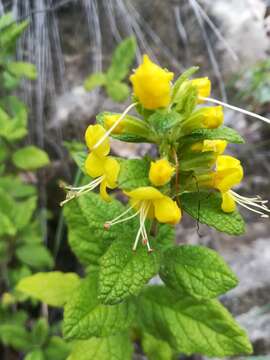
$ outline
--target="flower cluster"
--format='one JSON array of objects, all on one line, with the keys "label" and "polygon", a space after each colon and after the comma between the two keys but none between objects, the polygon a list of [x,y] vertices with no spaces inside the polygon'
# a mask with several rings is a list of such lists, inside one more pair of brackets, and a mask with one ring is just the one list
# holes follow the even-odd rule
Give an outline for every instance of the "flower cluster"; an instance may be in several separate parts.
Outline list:
[{"label": "flower cluster", "polygon": [[[211,83],[207,77],[193,79],[189,77],[198,69],[192,68],[183,74],[173,83],[174,74],[152,62],[145,54],[142,63],[130,77],[133,88],[133,103],[121,114],[107,112],[97,115],[98,124],[89,126],[86,131],[85,138],[87,146],[90,152],[85,162],[85,171],[93,180],[88,184],[81,187],[65,187],[68,191],[66,199],[63,204],[76,197],[86,193],[100,186],[100,195],[106,201],[110,201],[110,197],[107,193],[106,188],[114,189],[119,185],[124,195],[128,197],[130,205],[125,211],[114,219],[110,219],[103,225],[107,231],[113,226],[138,217],[139,221],[138,230],[133,247],[135,251],[140,240],[151,251],[147,226],[147,220],[176,225],[182,218],[181,194],[188,192],[201,191],[211,191],[220,193],[220,211],[227,213],[235,212],[237,203],[265,217],[269,211],[265,204],[259,197],[247,198],[236,193],[232,188],[241,183],[243,176],[243,169],[239,160],[229,155],[224,154],[229,143],[233,141],[233,136],[223,125],[223,109],[222,105],[212,106],[205,106],[205,101],[210,101]],[[148,142],[156,145],[159,152],[159,159],[153,159],[145,166],[148,177],[141,186],[130,185],[130,189],[122,188],[118,181],[118,177],[127,160],[118,160],[109,155],[110,150],[109,135],[122,141],[141,142]],[[137,111],[137,116],[128,114],[134,107]]]}]

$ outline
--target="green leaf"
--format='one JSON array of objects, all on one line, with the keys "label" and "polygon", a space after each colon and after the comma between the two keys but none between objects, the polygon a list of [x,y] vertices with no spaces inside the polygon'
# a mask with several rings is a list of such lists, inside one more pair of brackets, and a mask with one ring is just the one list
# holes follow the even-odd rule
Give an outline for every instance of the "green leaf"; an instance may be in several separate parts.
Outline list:
[{"label": "green leaf", "polygon": [[31,336],[32,334],[32,340],[35,345],[41,347],[47,342],[49,333],[49,327],[47,319],[43,318],[41,318],[37,320],[32,329],[32,331]]},{"label": "green leaf", "polygon": [[45,356],[47,360],[66,360],[69,354],[71,349],[71,345],[67,343],[60,337],[56,336],[52,336],[49,341],[47,346],[44,351]]},{"label": "green leaf", "polygon": [[86,91],[91,91],[96,87],[103,85],[106,83],[106,76],[104,73],[100,72],[98,73],[94,73],[87,77],[84,83],[84,87]]},{"label": "green leaf", "polygon": [[137,295],[148,281],[158,272],[160,260],[158,252],[148,253],[144,247],[139,247],[136,252],[133,251],[130,245],[127,241],[115,241],[103,256],[100,261],[99,284],[99,291],[98,298],[105,304],[114,304],[120,302],[133,295]]},{"label": "green leaf", "polygon": [[27,20],[17,24],[14,20],[14,22],[7,23],[2,27],[0,37],[0,46],[1,48],[5,48],[9,50],[15,47],[16,41],[24,31],[28,25],[29,23]]},{"label": "green leaf", "polygon": [[29,184],[24,183],[19,177],[12,176],[8,175],[10,176],[6,176],[0,177],[0,188],[10,195],[15,198],[22,198],[34,195],[36,195],[36,188],[33,186]]},{"label": "green leaf", "polygon": [[49,158],[46,152],[34,146],[27,146],[16,151],[13,155],[12,160],[15,166],[23,170],[35,170],[45,166],[49,164],[50,162]]},{"label": "green leaf", "polygon": [[150,160],[147,158],[142,159],[137,159],[123,160],[119,163],[121,164],[118,180],[118,186],[123,190],[131,190],[143,186],[151,186],[149,179]]},{"label": "green leaf", "polygon": [[18,202],[16,203],[16,207],[14,210],[14,215],[13,220],[17,230],[21,230],[30,223],[31,219],[36,208],[37,202],[37,198],[35,197],[30,197],[30,198],[24,201]]},{"label": "green leaf", "polygon": [[182,245],[184,246],[174,246],[167,250],[163,255],[160,273],[160,275],[164,283],[179,294],[189,295],[198,299],[207,299],[214,298],[228,291],[237,285],[237,279],[235,275],[219,254],[212,250],[202,246]]},{"label": "green leaf", "polygon": [[22,245],[17,248],[15,254],[16,252],[16,257],[23,263],[35,269],[49,269],[53,267],[54,261],[51,254],[45,246],[41,244],[30,243],[28,244]]},{"label": "green leaf", "polygon": [[128,336],[129,335],[123,334],[118,334],[118,335],[100,338],[92,338],[88,340],[84,341],[77,341],[74,346],[71,354],[68,360],[125,360],[131,360],[133,348]]},{"label": "green leaf", "polygon": [[139,317],[143,327],[152,335],[169,343],[171,347],[177,351],[188,355],[196,353],[212,357],[222,357],[241,354],[249,354],[253,351],[251,345],[245,332],[235,321],[226,309],[216,300],[208,300],[200,301],[188,297],[179,299],[165,287],[161,286],[153,286],[147,288],[139,298]]},{"label": "green leaf", "polygon": [[43,350],[34,350],[30,352],[24,357],[24,360],[46,360],[45,357],[45,356],[42,351]]},{"label": "green leaf", "polygon": [[9,62],[7,65],[7,70],[14,75],[20,78],[21,77],[25,77],[31,80],[35,80],[37,77],[37,71],[35,65],[34,65],[30,63],[22,62]]},{"label": "green leaf", "polygon": [[26,351],[31,347],[31,340],[30,333],[28,333],[23,325],[15,324],[1,324],[0,327],[0,338],[2,343],[7,346],[11,346],[13,348],[17,350]]},{"label": "green leaf", "polygon": [[148,360],[172,360],[174,353],[172,349],[167,342],[158,339],[147,333],[144,333],[143,336],[142,340],[142,344],[143,350],[146,355]]},{"label": "green leaf", "polygon": [[245,231],[245,223],[243,219],[240,214],[236,211],[231,213],[226,213],[222,211],[221,206],[222,199],[220,194],[216,192],[204,192],[185,193],[180,196],[182,208],[191,216],[200,222],[208,225],[213,227],[217,230],[226,233],[230,235],[242,235]]},{"label": "green leaf", "polygon": [[233,129],[228,127],[223,126],[215,129],[199,129],[195,130],[189,135],[182,138],[182,141],[188,141],[195,142],[205,140],[205,139],[210,140],[214,140],[218,139],[221,140],[225,140],[231,143],[233,143],[240,144],[245,142],[243,138],[238,134],[238,132]]},{"label": "green leaf", "polygon": [[112,81],[110,80],[116,81],[120,81],[124,79],[128,74],[135,57],[136,47],[136,41],[134,37],[129,37],[120,43],[116,49],[113,54],[111,66],[109,68],[107,74],[107,82]]},{"label": "green leaf", "polygon": [[12,236],[16,234],[16,228],[12,222],[7,215],[6,215],[2,212],[0,212],[0,236],[4,235],[8,235]]},{"label": "green leaf", "polygon": [[110,98],[115,101],[118,102],[122,102],[126,100],[128,98],[130,91],[129,87],[124,83],[123,83],[116,81],[112,81],[114,82],[109,82],[106,87],[107,92]]},{"label": "green leaf", "polygon": [[135,233],[131,223],[127,224],[120,224],[111,228],[108,232],[104,228],[104,223],[116,217],[120,214],[125,211],[125,208],[119,201],[113,200],[109,203],[102,200],[99,195],[92,193],[88,193],[83,196],[71,201],[65,205],[64,212],[68,228],[68,239],[72,250],[81,262],[85,265],[91,265],[93,268],[98,266],[100,257],[101,257],[114,239],[117,239],[127,233],[131,236]]},{"label": "green leaf", "polygon": [[157,248],[163,251],[166,249],[171,247],[175,242],[176,235],[175,226],[171,225],[163,224],[158,224],[157,227],[156,244]]},{"label": "green leaf", "polygon": [[68,300],[80,283],[80,278],[74,273],[63,273],[57,271],[53,272],[44,273],[40,272],[33,275],[22,279],[18,284],[16,288],[19,291],[24,293],[33,298],[41,301],[51,306],[62,307]]},{"label": "green leaf", "polygon": [[162,110],[157,110],[159,111],[156,111],[148,118],[148,122],[151,128],[159,137],[163,137],[166,133],[181,122],[182,118],[182,116],[178,113],[174,111],[170,111],[170,112]]},{"label": "green leaf", "polygon": [[111,306],[107,305],[102,305],[97,298],[98,293],[97,284],[97,278],[94,273],[83,281],[66,305],[64,311],[64,337],[69,340],[74,339],[84,340],[93,336],[100,337],[113,335],[129,328],[135,316],[135,310],[134,305],[130,302],[123,302],[119,304]]}]

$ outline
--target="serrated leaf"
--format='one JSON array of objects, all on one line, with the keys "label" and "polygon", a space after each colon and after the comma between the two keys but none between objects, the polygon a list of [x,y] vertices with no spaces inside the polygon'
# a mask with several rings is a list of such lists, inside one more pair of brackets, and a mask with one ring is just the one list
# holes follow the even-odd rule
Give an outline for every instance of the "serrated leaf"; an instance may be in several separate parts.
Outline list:
[{"label": "serrated leaf", "polygon": [[251,345],[245,332],[235,321],[226,309],[216,300],[208,300],[200,301],[190,298],[178,298],[164,286],[153,286],[147,288],[142,294],[139,299],[139,317],[143,327],[152,335],[163,340],[168,342],[174,349],[188,355],[196,353],[212,357],[222,357],[241,354],[249,354],[253,351]]},{"label": "serrated leaf", "polygon": [[87,77],[84,83],[84,87],[86,91],[91,91],[96,87],[103,85],[106,83],[106,76],[104,73],[100,72],[98,73],[94,73]]},{"label": "serrated leaf", "polygon": [[231,128],[224,126],[214,129],[199,129],[195,130],[190,134],[189,135],[182,138],[182,141],[189,141],[193,142],[205,140],[205,139],[210,140],[225,140],[229,142],[230,143],[240,144],[245,142],[238,132]]},{"label": "serrated leaf", "polygon": [[49,164],[50,162],[49,158],[46,152],[34,146],[28,146],[18,150],[13,154],[12,159],[14,165],[20,169],[25,170],[35,170],[45,166]]},{"label": "serrated leaf", "polygon": [[174,244],[176,236],[176,233],[175,228],[173,225],[163,224],[158,224],[157,227],[157,234],[155,238],[156,240],[156,244],[157,248],[163,251]]},{"label": "serrated leaf", "polygon": [[160,111],[155,111],[147,120],[152,130],[159,136],[163,136],[171,129],[180,123],[182,119],[182,116],[178,113],[174,111],[170,111],[158,110]]},{"label": "serrated leaf", "polygon": [[119,163],[121,164],[118,180],[118,186],[123,190],[131,190],[138,187],[145,186],[150,186],[149,174],[150,164],[150,160],[146,158],[142,159],[137,159],[123,160]]},{"label": "serrated leaf", "polygon": [[28,21],[24,21],[17,24],[15,21],[13,21],[3,26],[1,30],[0,43],[1,48],[6,48],[9,50],[15,47],[16,41],[18,38],[27,27],[29,23]]},{"label": "serrated leaf", "polygon": [[124,79],[128,74],[135,57],[136,45],[136,41],[134,37],[128,37],[118,45],[112,56],[112,61],[111,65],[108,70],[107,75],[108,82],[112,80],[115,81],[120,81]]},{"label": "serrated leaf", "polygon": [[18,247],[15,252],[16,256],[22,263],[27,265],[35,269],[49,269],[53,267],[54,263],[52,256],[47,248],[42,244],[28,243],[30,244],[24,244]]},{"label": "serrated leaf", "polygon": [[228,291],[237,285],[237,279],[235,275],[219,254],[212,250],[202,246],[182,245],[184,246],[176,246],[166,250],[163,255],[160,272],[160,275],[164,283],[179,294],[189,295],[198,299],[207,299],[214,298]]},{"label": "serrated leaf", "polygon": [[19,291],[33,298],[41,301],[51,306],[61,307],[66,303],[79,285],[80,283],[80,278],[74,273],[64,273],[56,271],[54,272],[42,273],[42,272],[23,278],[18,284],[16,288]]},{"label": "serrated leaf", "polygon": [[17,77],[25,77],[31,80],[35,80],[37,77],[37,71],[35,65],[25,62],[9,62],[7,65],[7,70],[11,73]]},{"label": "serrated leaf", "polygon": [[116,81],[112,81],[114,82],[109,82],[106,87],[107,92],[110,98],[115,101],[117,102],[121,102],[125,101],[128,97],[130,93],[130,90],[128,86],[124,83],[123,83]]},{"label": "serrated leaf", "polygon": [[103,304],[114,304],[120,302],[133,295],[137,295],[148,281],[158,272],[160,259],[158,252],[148,253],[146,249],[140,246],[135,253],[127,241],[115,241],[103,256],[100,261],[99,284],[99,290],[98,297]]},{"label": "serrated leaf", "polygon": [[243,219],[240,214],[236,211],[231,213],[226,213],[221,210],[221,195],[216,192],[205,192],[201,192],[185,193],[181,195],[181,204],[184,210],[191,216],[200,222],[208,225],[213,227],[219,231],[224,232],[230,235],[242,235],[245,231],[245,223]]},{"label": "serrated leaf", "polygon": [[194,66],[192,67],[191,67],[182,73],[175,82],[173,88],[172,99],[174,100],[180,87],[183,83],[184,81],[188,80],[190,76],[194,74],[194,73],[198,71],[199,67],[195,66]]},{"label": "serrated leaf", "polygon": [[158,339],[147,333],[144,333],[143,336],[142,340],[142,344],[143,350],[146,355],[148,360],[172,360],[173,358],[174,352],[167,342]]},{"label": "serrated leaf", "polygon": [[111,306],[107,305],[103,305],[99,302],[98,297],[97,276],[93,273],[81,282],[81,284],[66,305],[64,311],[64,337],[69,340],[74,339],[79,339],[84,340],[93,336],[100,337],[113,335],[120,332],[128,329],[133,321],[135,314],[135,308],[132,302],[123,302],[119,304]]},{"label": "serrated leaf", "polygon": [[113,240],[118,239],[125,234],[129,233],[131,237],[134,233],[131,222],[125,225],[121,224],[111,228],[108,232],[104,228],[104,222],[111,220],[125,211],[125,208],[119,201],[113,200],[109,203],[103,201],[100,196],[94,193],[90,193],[71,201],[64,206],[64,213],[68,228],[68,241],[73,251],[80,261],[85,265],[90,265],[94,267],[98,266],[100,257],[102,256]]},{"label": "serrated leaf", "polygon": [[131,360],[132,353],[133,349],[132,345],[127,334],[120,334],[118,335],[100,338],[92,338],[88,340],[84,341],[77,341],[74,346],[71,354],[68,360],[125,360]]}]

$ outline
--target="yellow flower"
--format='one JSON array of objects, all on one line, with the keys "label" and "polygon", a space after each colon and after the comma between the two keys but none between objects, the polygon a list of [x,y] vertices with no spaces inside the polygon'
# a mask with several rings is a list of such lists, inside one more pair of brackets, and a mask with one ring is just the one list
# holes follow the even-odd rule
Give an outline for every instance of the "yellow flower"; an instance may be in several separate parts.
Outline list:
[{"label": "yellow flower", "polygon": [[214,187],[220,191],[222,195],[222,203],[221,207],[224,212],[232,212],[236,209],[235,199],[230,190],[232,187],[238,184],[242,181],[243,175],[243,169],[239,160],[235,158],[228,155],[220,155],[217,159],[216,167],[216,171],[214,175]]},{"label": "yellow flower", "polygon": [[[104,120],[104,124],[106,128],[106,129],[110,129],[120,117],[122,115],[116,114],[112,115],[105,115]],[[113,129],[112,134],[121,134],[123,131],[125,126],[124,125],[124,120],[126,119],[124,119]]]},{"label": "yellow flower", "polygon": [[202,124],[204,128],[213,129],[218,127],[223,124],[224,119],[223,108],[222,106],[213,106],[211,107],[206,107],[202,109]]},{"label": "yellow flower", "polygon": [[130,76],[130,80],[133,86],[134,93],[137,98],[142,105],[147,109],[153,110],[154,109],[167,107],[169,105],[171,98],[171,81],[175,75],[173,73],[163,69],[151,61],[147,55],[143,55],[143,63],[135,70],[134,74]]},{"label": "yellow flower", "polygon": [[85,133],[85,139],[88,149],[97,155],[100,156],[105,156],[109,154],[110,150],[109,138],[105,138],[103,142],[96,148],[94,148],[98,141],[106,134],[106,131],[101,125],[98,124],[94,125],[89,125]]},{"label": "yellow flower", "polygon": [[[161,223],[173,224],[174,225],[180,221],[181,217],[181,211],[176,202],[153,187],[149,186],[150,187],[141,187],[125,193],[130,199],[131,207],[114,219],[105,223],[105,228],[108,229],[112,226],[129,220],[138,216],[140,220],[139,229],[133,246],[133,250],[136,250],[140,238],[142,238],[142,243],[148,246],[148,251],[152,251],[149,242],[147,232],[145,226],[145,222],[147,218],[152,219],[157,219]],[[136,210],[134,214],[124,217],[127,214],[134,209]]]},{"label": "yellow flower", "polygon": [[106,201],[110,201],[110,198],[107,192],[107,187],[113,189],[117,187],[117,180],[120,169],[119,163],[114,159],[110,157],[99,157],[94,153],[90,153],[87,158],[85,162],[85,169],[88,175],[94,178],[100,179],[100,183],[95,181],[96,186],[100,185],[100,194],[102,198]]},{"label": "yellow flower", "polygon": [[[199,78],[191,80],[193,86],[195,86],[198,92],[198,97],[209,97],[209,96],[211,92],[211,83],[208,77],[201,77],[203,78]],[[204,100],[198,99],[198,103],[200,103],[204,102]]]},{"label": "yellow flower", "polygon": [[225,150],[227,146],[227,141],[223,140],[204,140],[204,141],[196,143],[191,146],[192,151],[205,152],[211,151],[214,152],[218,155],[221,155]]},{"label": "yellow flower", "polygon": [[175,169],[168,161],[167,159],[161,159],[151,163],[149,174],[149,178],[151,183],[156,186],[160,186],[164,185],[170,181]]}]

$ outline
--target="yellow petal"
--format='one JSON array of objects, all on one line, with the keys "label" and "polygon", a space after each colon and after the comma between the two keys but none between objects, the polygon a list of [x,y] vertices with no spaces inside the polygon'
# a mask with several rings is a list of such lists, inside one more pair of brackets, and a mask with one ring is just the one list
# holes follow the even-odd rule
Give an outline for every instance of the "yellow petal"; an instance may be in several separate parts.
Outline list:
[{"label": "yellow petal", "polygon": [[164,196],[161,192],[153,187],[147,186],[149,187],[140,187],[131,191],[127,192],[124,192],[126,195],[133,199],[138,200],[155,200],[163,198]]},{"label": "yellow petal", "polygon": [[224,212],[229,213],[235,211],[236,207],[236,205],[235,201],[233,197],[229,192],[224,192],[226,193],[222,193],[222,203],[221,207]]},{"label": "yellow petal", "polygon": [[130,80],[133,86],[133,90],[135,95],[139,100],[142,105],[147,109],[154,109],[167,107],[169,105],[171,98],[171,81],[175,75],[160,67],[151,61],[147,55],[143,55],[143,63],[135,70],[134,74],[130,76]]},{"label": "yellow petal", "polygon": [[158,221],[162,223],[172,224],[174,225],[178,223],[180,221],[181,217],[181,211],[176,202],[174,201],[170,198],[166,196],[165,195],[162,199],[158,199],[153,202],[155,211],[155,216]]},{"label": "yellow petal", "polygon": [[107,185],[108,185],[106,181],[107,180],[103,180],[100,185],[100,194],[103,200],[108,202],[112,200],[111,199],[107,192]]},{"label": "yellow petal", "polygon": [[218,156],[216,164],[217,171],[220,171],[234,168],[238,168],[241,166],[241,162],[238,159],[228,155],[220,155],[222,156]]},{"label": "yellow petal", "polygon": [[95,153],[90,153],[87,158],[85,162],[85,169],[88,175],[94,178],[98,177],[104,174],[104,169],[105,159],[107,158],[96,156]]},{"label": "yellow petal", "polygon": [[110,151],[110,147],[109,140],[108,136],[96,149],[93,150],[93,148],[104,135],[106,131],[101,125],[97,124],[96,125],[92,125],[88,126],[88,127],[85,134],[85,140],[87,145],[89,149],[93,151],[96,155],[101,156],[107,156]]},{"label": "yellow petal", "polygon": [[224,152],[227,146],[227,141],[223,140],[204,140],[203,143],[203,148],[202,150],[203,152],[212,151],[220,155]]},{"label": "yellow petal", "polygon": [[175,169],[174,168],[168,161],[167,159],[161,159],[151,163],[149,174],[149,178],[151,183],[156,186],[160,186],[164,185],[170,181]]},{"label": "yellow petal", "polygon": [[104,174],[109,187],[112,189],[116,187],[117,185],[117,181],[120,169],[120,165],[117,160],[110,157],[107,157],[105,162],[104,169]]},{"label": "yellow petal", "polygon": [[203,109],[202,114],[203,115],[202,122],[203,127],[207,128],[212,129],[219,127],[223,123],[224,119],[223,109],[222,106],[214,106],[210,107],[207,107]]},{"label": "yellow petal", "polygon": [[[198,96],[206,97],[210,97],[209,96],[211,92],[211,83],[208,77],[201,77],[203,78],[199,78],[192,80],[192,85],[196,87],[198,92]],[[198,103],[202,103],[204,101],[202,100],[198,100]]]}]

